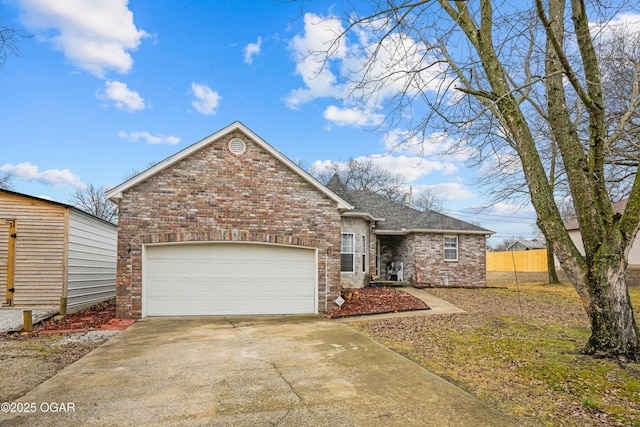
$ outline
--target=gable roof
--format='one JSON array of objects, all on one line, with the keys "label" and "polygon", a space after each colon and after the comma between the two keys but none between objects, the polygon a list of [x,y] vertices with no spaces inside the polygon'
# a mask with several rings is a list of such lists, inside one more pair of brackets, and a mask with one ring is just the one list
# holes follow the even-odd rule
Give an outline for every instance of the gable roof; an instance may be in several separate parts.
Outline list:
[{"label": "gable roof", "polygon": [[509,251],[516,248],[520,247],[524,250],[545,249],[546,247],[546,241],[544,241],[533,239],[535,240],[519,240],[515,241],[505,248],[505,251]]},{"label": "gable roof", "polygon": [[[577,218],[573,218],[564,222],[565,228],[569,231],[580,230],[580,226]],[[625,211],[628,199],[624,199],[619,201],[612,204],[615,213],[621,214]]]},{"label": "gable roof", "polygon": [[480,234],[487,235],[494,234],[494,232],[457,219],[432,210],[420,211],[380,195],[367,190],[348,190],[338,176],[334,175],[326,186],[348,202],[354,205],[354,209],[342,215],[345,216],[354,216],[358,215],[368,217],[376,221],[376,234],[407,234],[413,232],[436,232],[440,233],[447,232],[459,234]]},{"label": "gable roof", "polygon": [[71,210],[78,213],[86,216],[114,227],[117,227],[117,225],[111,222],[87,212],[72,205],[67,204],[39,197],[17,192],[11,190],[5,189],[0,188],[0,194],[4,193],[5,194],[28,199],[46,204],[54,205],[66,209]]},{"label": "gable roof", "polygon": [[240,131],[249,138],[256,144],[270,154],[311,185],[330,199],[337,203],[338,210],[348,210],[353,207],[347,202],[323,185],[318,181],[275,148],[269,144],[240,122],[237,121],[184,149],[156,164],[148,169],[113,188],[107,192],[106,197],[110,200],[117,203],[122,199],[124,192],[155,175],[194,153],[206,147],[226,135],[235,131]]}]

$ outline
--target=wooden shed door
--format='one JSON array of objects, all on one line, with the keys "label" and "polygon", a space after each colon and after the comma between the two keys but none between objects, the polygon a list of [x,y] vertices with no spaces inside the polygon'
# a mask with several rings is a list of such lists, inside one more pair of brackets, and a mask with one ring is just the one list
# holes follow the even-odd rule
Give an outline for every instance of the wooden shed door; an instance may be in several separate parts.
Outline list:
[{"label": "wooden shed door", "polygon": [[0,220],[0,283],[5,283],[6,295],[6,305],[13,305],[14,285],[14,268],[15,254],[16,226],[14,220]]}]

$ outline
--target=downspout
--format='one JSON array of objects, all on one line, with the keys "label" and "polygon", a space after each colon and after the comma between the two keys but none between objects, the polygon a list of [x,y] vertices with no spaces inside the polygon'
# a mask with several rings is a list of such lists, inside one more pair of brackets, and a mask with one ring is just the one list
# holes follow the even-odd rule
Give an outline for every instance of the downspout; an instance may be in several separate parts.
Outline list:
[{"label": "downspout", "polygon": [[328,248],[325,252],[325,313],[327,313],[328,309],[328,260],[328,256],[329,250]]}]

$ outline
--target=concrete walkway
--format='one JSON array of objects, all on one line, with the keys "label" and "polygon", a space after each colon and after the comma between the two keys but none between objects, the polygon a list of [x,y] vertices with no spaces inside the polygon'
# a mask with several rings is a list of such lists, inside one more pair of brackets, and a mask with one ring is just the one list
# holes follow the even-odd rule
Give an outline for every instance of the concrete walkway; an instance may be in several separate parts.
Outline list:
[{"label": "concrete walkway", "polygon": [[142,425],[189,426],[512,426],[505,417],[470,395],[410,361],[343,324],[313,316],[277,317],[201,318],[152,318],[139,321],[88,355],[51,378],[7,408],[20,409],[23,413],[0,413],[0,426],[137,426]]},{"label": "concrete walkway", "polygon": [[333,321],[338,322],[364,321],[404,317],[424,316],[429,315],[457,313],[465,313],[465,311],[442,299],[431,294],[424,290],[411,287],[404,287],[399,289],[408,293],[425,302],[430,309],[426,310],[421,310],[367,315],[333,319]]}]

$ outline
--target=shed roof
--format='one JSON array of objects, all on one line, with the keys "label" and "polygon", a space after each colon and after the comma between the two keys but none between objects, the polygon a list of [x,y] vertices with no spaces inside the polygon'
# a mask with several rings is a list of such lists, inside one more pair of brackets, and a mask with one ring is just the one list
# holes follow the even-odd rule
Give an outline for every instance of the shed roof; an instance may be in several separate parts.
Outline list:
[{"label": "shed roof", "polygon": [[334,175],[326,186],[355,207],[347,214],[354,215],[359,213],[364,216],[368,216],[377,221],[376,228],[376,234],[407,234],[411,232],[443,232],[490,235],[494,232],[432,210],[420,211],[380,195],[367,190],[348,190],[338,176]]},{"label": "shed roof", "polygon": [[4,193],[10,195],[29,199],[48,204],[59,206],[62,208],[72,210],[76,212],[87,216],[95,220],[103,222],[117,228],[117,225],[110,222],[104,219],[91,214],[72,205],[67,204],[43,198],[22,193],[16,192],[11,190],[5,189],[0,188],[0,194]]},{"label": "shed roof", "polygon": [[278,160],[303,179],[329,198],[337,203],[338,209],[343,210],[348,210],[352,208],[350,204],[318,181],[308,173],[240,122],[237,121],[224,128],[191,145],[158,163],[148,169],[113,188],[108,191],[106,195],[107,198],[117,203],[122,199],[124,192],[180,161],[193,153],[202,149],[218,140],[220,138],[235,131],[239,131],[243,133],[255,143]]}]

